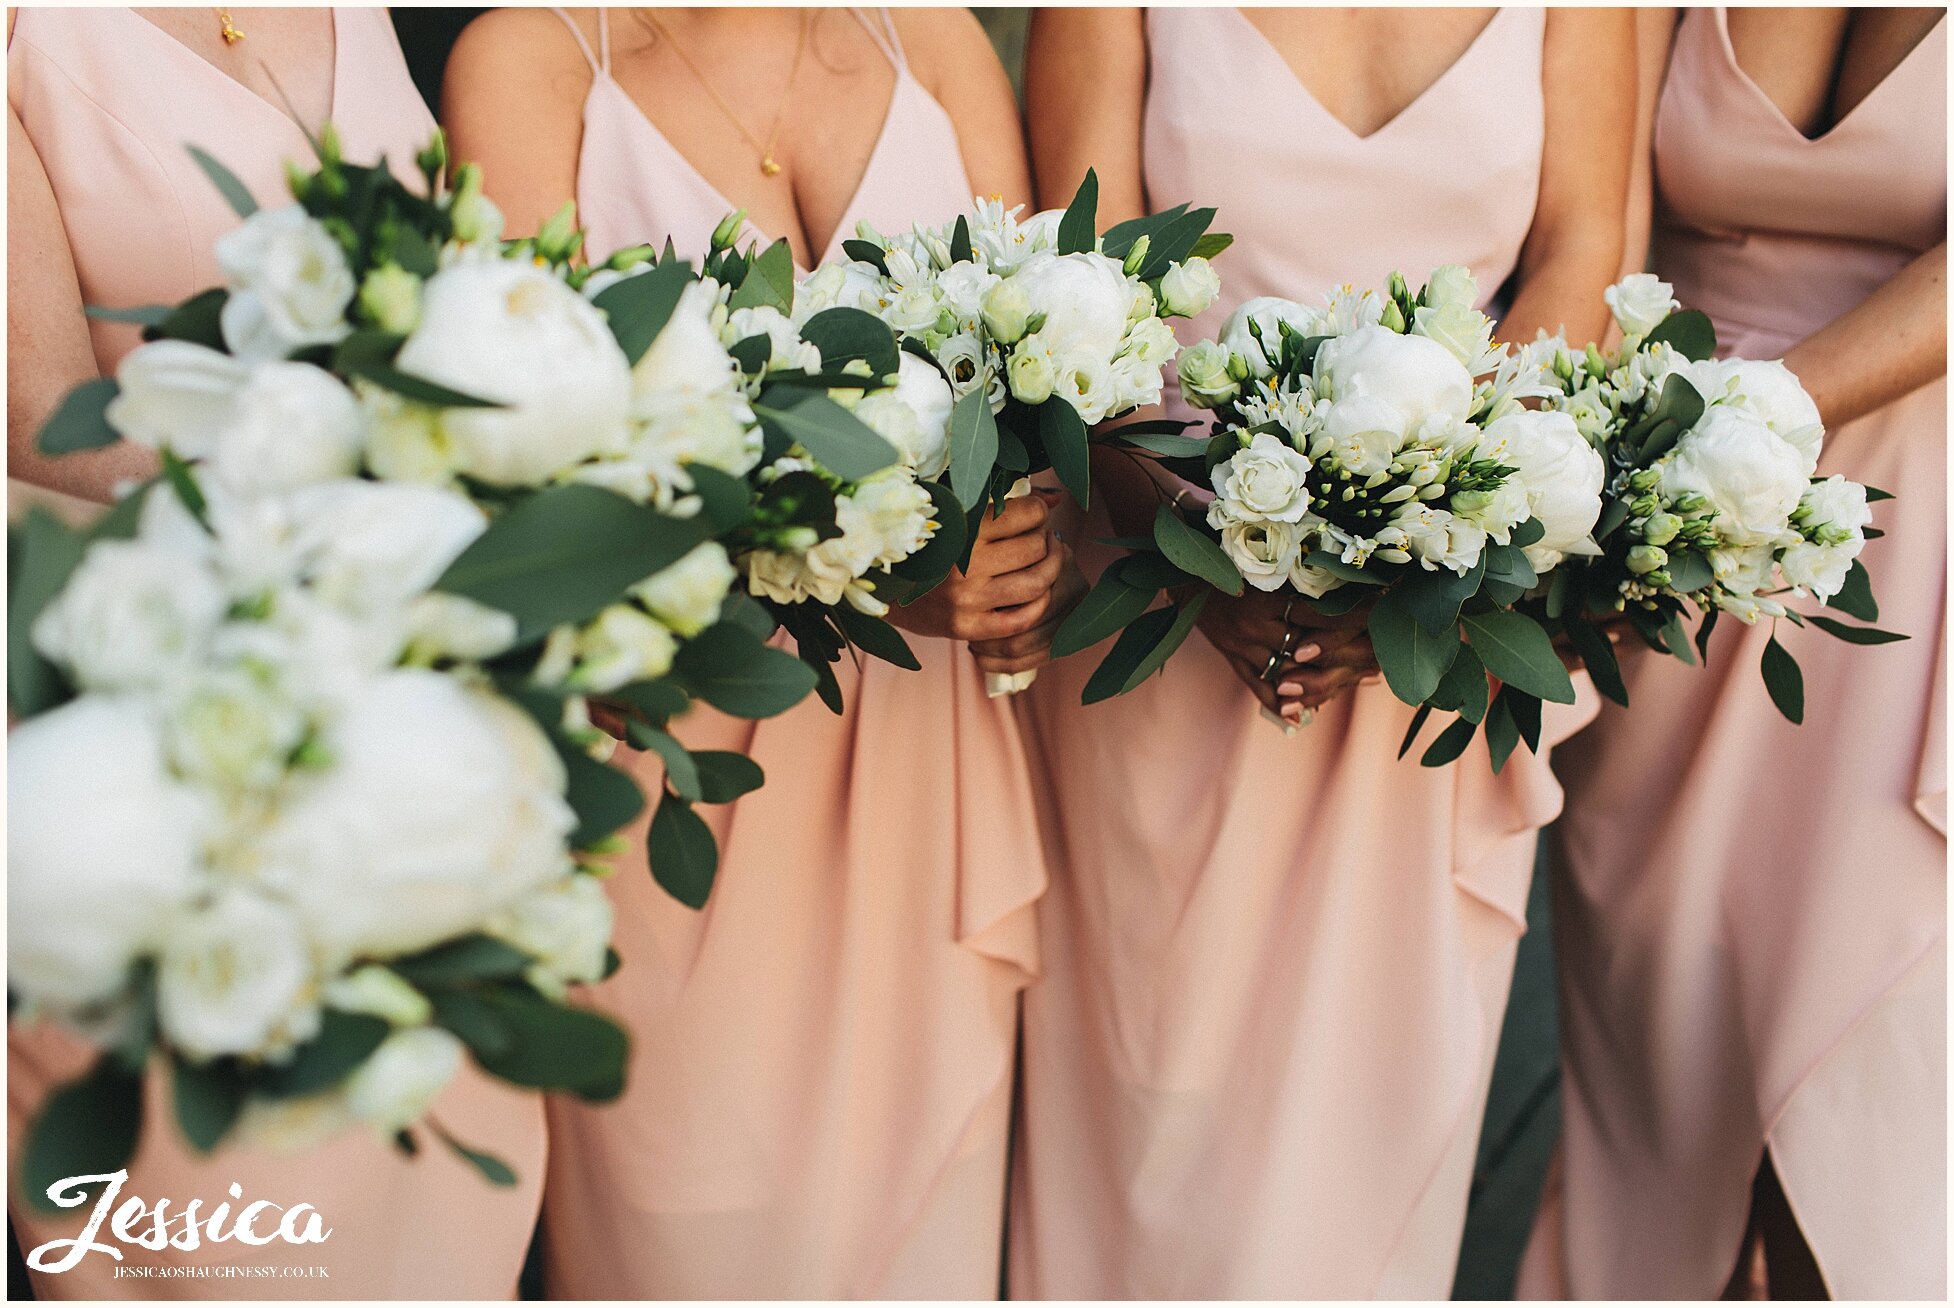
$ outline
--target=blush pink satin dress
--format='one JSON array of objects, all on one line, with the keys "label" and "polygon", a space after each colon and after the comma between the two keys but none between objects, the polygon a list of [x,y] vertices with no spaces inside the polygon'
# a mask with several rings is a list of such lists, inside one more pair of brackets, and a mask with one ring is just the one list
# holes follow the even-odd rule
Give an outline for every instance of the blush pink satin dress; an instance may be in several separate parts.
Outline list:
[{"label": "blush pink satin dress", "polygon": [[[1394,757],[1413,713],[1380,684],[1337,699],[1292,738],[1270,725],[1218,653],[1196,634],[1151,681],[1121,698],[1081,709],[1078,696],[1102,649],[1057,662],[1025,697],[1045,794],[1054,884],[1040,908],[1044,977],[1026,996],[1020,1152],[1014,1167],[1008,1290],[1023,1298],[1445,1298],[1451,1284],[1485,1095],[1529,888],[1537,831],[1557,814],[1561,795],[1544,760],[1519,752],[1495,779],[1482,742],[1442,770]],[[1314,298],[1345,282],[1378,287],[1393,268],[1415,281],[1445,262],[1468,264],[1489,296],[1514,268],[1534,217],[1544,128],[1542,10],[1502,9],[1457,64],[1391,123],[1361,139],[1317,104],[1268,41],[1234,8],[1148,9],[1150,75],[1144,122],[1144,176],[1151,205],[1212,204],[1236,243],[1217,260],[1223,298],[1181,338],[1212,336],[1232,307],[1258,294]],[[1249,92],[1260,146],[1246,169],[1223,85]],[[1545,742],[1561,739],[1593,713],[1589,700],[1546,715]],[[1110,535],[1102,520],[1080,536]]]},{"label": "blush pink satin dress", "polygon": [[[556,1298],[996,1297],[1018,993],[1037,968],[1034,905],[1046,882],[1026,759],[1010,707],[986,698],[977,666],[960,643],[908,635],[923,670],[910,673],[876,661],[838,667],[847,712],[838,717],[815,699],[757,724],[696,706],[675,728],[688,747],[745,751],[767,770],[765,788],[726,806],[701,808],[721,846],[719,877],[703,912],[682,907],[651,880],[640,852],[625,858],[609,882],[618,911],[619,972],[592,995],[631,1029],[634,1049],[624,1098],[606,1108],[551,1101],[551,1169],[544,1216],[547,1291]],[[667,237],[696,261],[715,225],[737,206],[710,187],[609,75],[608,28],[602,14],[570,22],[592,63],[577,188],[593,252]],[[894,89],[880,140],[832,247],[866,219],[885,232],[946,219],[972,200],[952,120],[909,71],[886,11],[856,13],[895,68]],[[664,786],[656,758],[632,760],[649,795]]]},{"label": "blush pink satin dress", "polygon": [[[1557,756],[1569,794],[1555,916],[1563,1002],[1564,1138],[1560,1185],[1550,1188],[1524,1269],[1522,1294],[1552,1298],[1714,1298],[1734,1267],[1761,1153],[1766,1147],[1834,1299],[1946,1297],[1944,595],[1946,582],[1945,383],[1938,381],[1828,435],[1819,474],[1843,474],[1897,494],[1874,508],[1883,537],[1865,548],[1884,627],[1910,635],[1907,643],[1862,648],[1782,622],[1776,634],[1803,666],[1806,714],[1802,727],[1781,719],[1757,672],[1770,627],[1722,623],[1705,669],[1639,656],[1627,670],[1632,708],[1605,708],[1596,727]],[[1946,234],[1945,21],[1867,98],[1821,138],[1804,138],[1736,64],[1722,9],[1695,9],[1681,20],[1659,107],[1655,143],[1659,206],[1654,264],[1684,302],[1710,313],[1726,352],[1770,360],[1854,306]]]},{"label": "blush pink satin dress", "polygon": [[[521,1178],[514,1189],[494,1188],[422,1132],[422,1152],[411,1161],[365,1131],[354,1130],[309,1153],[276,1156],[232,1146],[200,1159],[176,1135],[165,1075],[150,1078],[145,1137],[124,1190],[153,1203],[222,1202],[235,1181],[250,1200],[314,1204],[333,1234],[320,1246],[212,1244],[190,1252],[127,1247],[120,1265],[96,1253],[65,1274],[29,1273],[40,1298],[511,1298],[535,1222],[545,1167],[541,1099],[492,1081],[470,1067],[442,1097],[433,1111],[457,1138],[504,1158]],[[138,14],[121,8],[22,7],[8,51],[8,95],[53,184],[85,304],[118,307],[175,302],[222,280],[210,247],[237,219],[183,147],[194,143],[222,160],[266,206],[287,197],[281,161],[312,158],[304,136],[282,109],[263,100]],[[411,80],[385,9],[334,10],[333,117],[351,159],[387,157],[407,176],[435,125]],[[9,1030],[8,1137],[15,1158],[30,1117],[51,1087],[83,1071],[92,1057],[83,1046],[49,1027]],[[49,1216],[15,1194],[10,1213],[23,1251],[80,1232],[88,1206]],[[180,1279],[112,1279],[116,1268],[224,1268],[324,1267],[326,1279],[194,1276]],[[90,321],[97,362],[106,375],[139,339],[134,327]]]}]

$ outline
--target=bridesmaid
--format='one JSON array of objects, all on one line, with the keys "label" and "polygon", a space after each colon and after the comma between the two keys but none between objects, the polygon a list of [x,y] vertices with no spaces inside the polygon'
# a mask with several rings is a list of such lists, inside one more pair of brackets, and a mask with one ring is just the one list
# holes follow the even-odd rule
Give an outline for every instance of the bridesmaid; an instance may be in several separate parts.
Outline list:
[{"label": "bridesmaid", "polygon": [[[963,640],[1018,637],[1030,663],[1043,662],[1069,553],[1050,536],[1044,500],[1032,496],[994,520],[970,570],[895,619],[908,628],[923,671],[842,664],[845,717],[812,700],[776,719],[750,724],[697,707],[679,726],[688,747],[744,750],[766,767],[766,788],[709,814],[723,857],[711,903],[697,913],[669,898],[634,860],[613,877],[624,966],[596,997],[633,1026],[634,1055],[624,1100],[606,1109],[551,1103],[552,1160],[545,1225],[547,1289],[555,1297],[996,1297],[1018,993],[1036,969],[1033,904],[1046,885],[1024,752],[1009,704],[989,701]],[[696,259],[716,223],[737,207],[751,214],[746,239],[787,238],[803,271],[834,254],[862,219],[887,232],[961,212],[976,191],[1022,201],[1031,191],[1011,89],[980,28],[965,10],[587,10],[566,14],[510,9],[483,18],[466,31],[448,71],[445,109],[460,157],[479,159],[514,232],[531,228],[574,193],[594,252],[667,237]],[[651,794],[664,783],[654,758],[637,764]]]},{"label": "bridesmaid", "polygon": [[[211,243],[237,219],[183,148],[194,143],[220,159],[267,205],[285,195],[282,161],[311,155],[277,88],[308,124],[334,120],[351,158],[386,157],[408,168],[435,126],[411,80],[384,9],[131,9],[21,8],[9,29],[9,472],[64,495],[79,515],[110,498],[116,483],[155,472],[150,453],[127,445],[48,461],[31,447],[37,427],[71,386],[112,371],[138,338],[136,328],[83,318],[83,305],[126,306],[177,301],[220,281]],[[467,1071],[436,1106],[436,1114],[458,1138],[500,1155],[522,1178],[515,1189],[496,1189],[432,1142],[412,1161],[365,1133],[348,1134],[301,1155],[273,1155],[235,1146],[198,1158],[176,1136],[166,1077],[151,1078],[145,1143],[132,1163],[124,1193],[182,1206],[201,1197],[206,1212],[236,1181],[247,1200],[313,1204],[333,1233],[324,1245],[259,1249],[224,1243],[189,1252],[124,1245],[120,1264],[94,1253],[64,1274],[31,1274],[39,1298],[340,1297],[513,1297],[539,1201],[544,1163],[541,1102]],[[16,1158],[30,1117],[50,1088],[85,1069],[90,1052],[49,1027],[9,1031],[9,1145]],[[87,1208],[50,1215],[16,1197],[10,1212],[23,1251],[79,1233]],[[328,1279],[272,1278],[113,1279],[130,1268],[262,1269],[282,1264],[324,1267]]]},{"label": "bridesmaid", "polygon": [[[1206,642],[1190,641],[1155,680],[1117,701],[1077,707],[1093,654],[1056,664],[1025,698],[1050,798],[1053,888],[1040,907],[1045,974],[1025,1000],[1024,1096],[1010,1219],[1009,1292],[1023,1298],[1445,1298],[1450,1289],[1490,1070],[1524,913],[1537,832],[1560,808],[1545,761],[1518,753],[1495,780],[1482,744],[1444,770],[1394,759],[1412,713],[1379,684],[1329,698],[1313,723],[1288,739],[1258,715],[1259,673],[1284,638],[1281,597],[1210,605]],[[1232,306],[1265,293],[1310,300],[1345,282],[1377,287],[1393,268],[1414,279],[1449,261],[1469,265],[1487,296],[1513,279],[1502,328],[1511,339],[1562,327],[1577,341],[1603,331],[1602,291],[1619,266],[1633,113],[1631,21],[1619,10],[1154,10],[1038,10],[1032,25],[1028,105],[1041,194],[1068,195],[1088,164],[1098,167],[1105,220],[1183,202],[1214,206],[1237,241],[1218,263],[1224,297],[1183,339],[1212,335]],[[1363,671],[1363,641],[1319,628],[1308,636],[1336,665],[1302,672],[1303,700],[1324,701]],[[1108,458],[1105,496],[1150,508],[1159,491]],[[1543,747],[1567,735],[1593,712],[1584,704],[1549,712]]]},{"label": "bridesmaid", "polygon": [[1781,623],[1776,632],[1804,668],[1806,721],[1793,727],[1771,705],[1757,670],[1770,626],[1720,625],[1704,669],[1641,656],[1627,668],[1632,710],[1605,709],[1595,729],[1561,755],[1569,799],[1555,906],[1565,1068],[1562,1184],[1543,1209],[1520,1284],[1530,1297],[1707,1298],[1750,1279],[1752,1233],[1761,1232],[1770,1297],[1939,1298],[1946,1297],[1944,595],[1946,580],[1945,25],[1940,9],[1731,9],[1652,13],[1668,68],[1654,122],[1655,266],[1683,302],[1709,312],[1729,353],[1785,361],[1815,398],[1828,430],[1819,475],[1841,474],[1898,493],[1875,510],[1882,537],[1863,553],[1880,598],[1879,626],[1909,634],[1907,643],[1862,649]]}]

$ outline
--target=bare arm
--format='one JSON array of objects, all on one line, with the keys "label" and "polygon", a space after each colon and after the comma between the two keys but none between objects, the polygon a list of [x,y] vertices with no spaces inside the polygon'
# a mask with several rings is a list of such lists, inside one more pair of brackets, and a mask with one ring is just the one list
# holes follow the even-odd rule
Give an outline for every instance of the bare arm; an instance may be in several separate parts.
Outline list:
[{"label": "bare arm", "polygon": [[1499,330],[1503,340],[1530,341],[1539,329],[1565,332],[1572,342],[1600,339],[1610,320],[1601,293],[1616,277],[1622,263],[1631,151],[1635,133],[1636,75],[1633,19],[1627,9],[1552,9],[1547,16],[1543,77],[1546,122],[1540,189],[1535,218],[1519,262],[1519,291]]},{"label": "bare arm", "polygon": [[[455,161],[482,164],[486,194],[504,211],[507,237],[531,235],[566,201],[575,197],[584,100],[593,76],[573,37],[556,16],[544,10],[512,8],[492,11],[467,26],[455,46],[444,76],[442,117]],[[585,10],[571,12],[594,40],[595,29]]]},{"label": "bare arm", "polygon": [[899,34],[912,63],[923,75],[929,90],[951,117],[974,196],[999,196],[1008,207],[1032,200],[1032,183],[1025,150],[1023,125],[1008,77],[980,24],[967,8],[948,9],[904,9],[894,11]]},{"label": "bare arm", "polygon": [[1621,275],[1648,269],[1655,193],[1653,158],[1654,123],[1677,21],[1677,11],[1660,7],[1634,10],[1637,81],[1634,134],[1628,188],[1627,215]]},{"label": "bare arm", "polygon": [[1026,59],[1026,112],[1039,205],[1048,209],[1068,203],[1089,167],[1096,170],[1099,187],[1098,217],[1101,229],[1146,214],[1141,137],[1148,65],[1143,11],[1136,9],[1038,7],[1032,12]]},{"label": "bare arm", "polygon": [[97,502],[110,502],[118,482],[151,476],[158,466],[153,452],[122,441],[100,450],[48,458],[34,448],[37,431],[70,389],[99,375],[76,272],[55,196],[41,161],[17,114],[10,107],[8,179],[8,459],[10,476]]},{"label": "bare arm", "polygon": [[1868,298],[1791,349],[1784,359],[1817,403],[1828,427],[1836,427],[1873,411],[1946,374],[1947,341],[1946,247],[1944,242],[1916,258]]}]

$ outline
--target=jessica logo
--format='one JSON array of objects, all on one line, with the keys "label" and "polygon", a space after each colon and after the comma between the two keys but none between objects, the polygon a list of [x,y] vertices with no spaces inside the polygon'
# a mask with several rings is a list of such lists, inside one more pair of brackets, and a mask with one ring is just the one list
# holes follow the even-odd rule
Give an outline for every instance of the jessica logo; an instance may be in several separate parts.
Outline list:
[{"label": "jessica logo", "polygon": [[[201,1200],[191,1199],[179,1213],[169,1213],[170,1200],[159,1199],[151,1206],[134,1194],[115,1204],[129,1175],[125,1169],[112,1173],[69,1177],[49,1187],[47,1197],[60,1208],[75,1208],[88,1200],[88,1186],[104,1183],[84,1231],[77,1238],[52,1240],[34,1249],[25,1259],[30,1268],[51,1273],[68,1272],[88,1253],[103,1252],[119,1263],[124,1255],[118,1244],[158,1251],[168,1248],[195,1250],[203,1243],[237,1242],[258,1247],[278,1241],[296,1245],[325,1242],[332,1233],[311,1204],[300,1203],[287,1207],[264,1200],[254,1201],[233,1212],[231,1202],[219,1201],[206,1216],[200,1214]],[[115,1244],[96,1240],[106,1220]],[[241,1186],[234,1182],[227,1188],[231,1199],[242,1199]]]}]

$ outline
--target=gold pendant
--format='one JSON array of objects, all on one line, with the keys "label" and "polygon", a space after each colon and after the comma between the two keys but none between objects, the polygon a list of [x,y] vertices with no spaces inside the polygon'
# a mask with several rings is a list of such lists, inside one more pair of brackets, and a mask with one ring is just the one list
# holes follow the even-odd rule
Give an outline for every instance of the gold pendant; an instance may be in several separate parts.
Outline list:
[{"label": "gold pendant", "polygon": [[763,154],[759,164],[760,170],[765,176],[771,177],[780,173],[781,167],[773,158],[770,152]]},{"label": "gold pendant", "polygon": [[220,22],[220,35],[227,46],[234,45],[245,38],[245,33],[234,26],[229,11],[225,10],[219,10],[218,15]]}]

